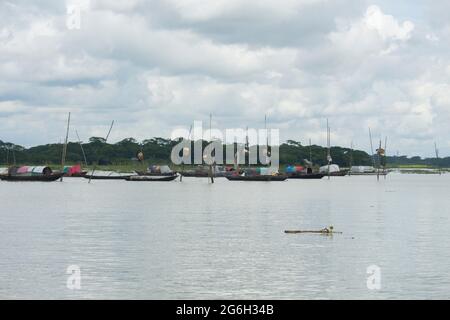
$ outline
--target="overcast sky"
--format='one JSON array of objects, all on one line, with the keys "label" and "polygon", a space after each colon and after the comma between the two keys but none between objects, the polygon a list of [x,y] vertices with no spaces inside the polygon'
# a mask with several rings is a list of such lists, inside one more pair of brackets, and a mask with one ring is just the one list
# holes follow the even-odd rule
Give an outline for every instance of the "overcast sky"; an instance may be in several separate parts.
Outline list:
[{"label": "overcast sky", "polygon": [[[10,1],[0,0],[0,139],[27,146],[64,140],[67,113],[71,110],[73,123],[70,139],[76,140],[75,128],[83,141],[92,136],[105,136],[111,120],[117,121],[110,140],[117,141],[130,136],[139,139],[157,136],[168,137],[174,128],[187,127],[195,120],[208,121],[209,113],[213,113],[213,126],[220,129],[240,127],[262,128],[267,113],[270,128],[279,128],[282,140],[293,139],[307,144],[310,137],[315,144],[326,145],[326,117],[330,121],[333,145],[349,146],[351,141],[360,149],[369,150],[368,126],[372,128],[374,140],[388,135],[388,153],[429,156],[434,153],[434,140],[438,143],[442,155],[450,156],[450,0],[419,1],[309,0],[132,0]],[[74,4],[80,6],[80,29],[74,28],[73,17],[66,13]]]}]

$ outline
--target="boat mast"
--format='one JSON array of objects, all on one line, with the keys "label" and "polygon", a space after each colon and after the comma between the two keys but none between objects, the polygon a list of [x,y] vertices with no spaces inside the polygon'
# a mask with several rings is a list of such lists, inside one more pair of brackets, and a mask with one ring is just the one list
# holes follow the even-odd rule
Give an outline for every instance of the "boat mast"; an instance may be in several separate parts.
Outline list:
[{"label": "boat mast", "polygon": [[379,178],[381,163],[382,147],[381,143],[382,145],[381,138],[379,141],[379,148],[377,150],[378,159],[377,174],[377,180],[379,180]]},{"label": "boat mast", "polygon": [[[105,143],[106,143],[108,139],[114,124],[114,120],[113,120],[110,127],[107,135],[105,139]],[[97,165],[95,164],[92,172],[89,178],[88,184],[89,183],[91,183],[92,176],[94,175],[96,168]]]},{"label": "boat mast", "polygon": [[372,137],[370,126],[369,129],[369,133],[370,145],[371,151],[372,163],[374,168],[376,167],[375,162],[374,154],[373,150],[373,146]]},{"label": "boat mast", "polygon": [[312,147],[311,138],[309,138],[309,160],[312,165]]},{"label": "boat mast", "polygon": [[332,161],[330,149],[331,148],[330,143],[330,131],[328,119],[327,117],[327,153],[328,171],[328,179],[330,179],[330,165]]},{"label": "boat mast", "polygon": [[16,166],[16,159],[15,150],[15,146],[13,143],[12,147],[13,161],[13,165]]},{"label": "boat mast", "polygon": [[86,167],[88,166],[86,155],[84,151],[84,149],[82,143],[82,142],[79,137],[77,130],[75,130],[79,145],[80,145],[84,160]]},{"label": "boat mast", "polygon": [[383,167],[384,179],[386,179],[387,174],[386,170],[387,166],[387,152],[386,154],[387,146],[387,141],[388,137],[386,135],[385,139],[384,152],[384,160]]},{"label": "boat mast", "polygon": [[351,173],[351,172],[353,164],[353,141],[351,141],[350,148],[349,165],[349,169],[348,173],[350,177]]},{"label": "boat mast", "polygon": [[105,139],[105,143],[106,143],[108,139],[114,124],[114,119],[111,124],[110,128],[107,135]]},{"label": "boat mast", "polygon": [[[65,141],[63,149],[62,160],[62,164],[61,162],[62,168],[62,172],[64,172],[65,160],[66,160],[67,148],[68,139],[70,124],[71,113],[69,112],[67,124],[67,127]],[[60,181],[63,181],[63,178],[64,174],[63,174],[60,179]]]},{"label": "boat mast", "polygon": [[[209,169],[209,174],[211,182],[212,183],[214,183],[214,179],[213,166],[214,162],[210,164]],[[212,127],[212,115],[210,112],[209,123],[210,136],[209,139],[210,140],[209,142],[211,145],[212,141],[212,131],[211,133]],[[212,154],[211,155],[212,157]]]},{"label": "boat mast", "polygon": [[246,158],[244,153],[244,157],[245,161],[249,161],[247,163],[247,168],[250,169],[250,154],[248,132],[248,125],[246,128],[246,143],[245,148],[246,152],[245,153],[247,153],[247,158]]},{"label": "boat mast", "polygon": [[265,114],[265,125],[266,141],[266,156],[265,154],[266,158],[265,162],[266,166],[268,164],[269,156],[269,142],[268,138],[267,123],[267,115]]},{"label": "boat mast", "polygon": [[436,162],[437,168],[438,166],[438,172],[440,176],[442,174],[439,163],[439,150],[438,150],[436,142],[434,144],[435,148]]}]

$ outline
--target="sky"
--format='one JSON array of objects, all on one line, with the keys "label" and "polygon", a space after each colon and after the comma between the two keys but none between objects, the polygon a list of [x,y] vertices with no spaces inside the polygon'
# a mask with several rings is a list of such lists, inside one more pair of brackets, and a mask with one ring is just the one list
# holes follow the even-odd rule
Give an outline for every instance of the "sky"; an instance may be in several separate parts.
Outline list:
[{"label": "sky", "polygon": [[116,122],[110,136],[111,143],[131,136],[139,140],[154,137],[169,137],[174,129],[187,128],[195,121],[203,121],[207,127],[211,113],[213,127],[222,130],[229,128],[263,128],[266,114],[269,128],[279,129],[281,139],[326,145],[326,119],[329,118],[332,145],[349,146],[353,142],[355,148],[370,151],[369,126],[375,142],[388,136],[387,154],[433,156],[435,140],[442,156],[450,156],[450,27],[449,0],[416,1],[316,0],[84,0],[52,1],[0,0],[0,139],[27,146],[64,141],[68,111],[72,114],[70,140],[77,140],[75,129],[84,142],[91,136],[105,136],[112,119]]}]

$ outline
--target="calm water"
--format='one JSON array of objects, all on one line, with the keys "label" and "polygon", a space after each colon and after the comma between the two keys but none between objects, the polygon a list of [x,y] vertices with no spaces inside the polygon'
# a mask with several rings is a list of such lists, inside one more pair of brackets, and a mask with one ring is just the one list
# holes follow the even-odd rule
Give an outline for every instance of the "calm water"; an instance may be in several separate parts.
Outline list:
[{"label": "calm water", "polygon": [[[183,182],[157,183],[135,183],[123,181],[94,181],[89,185],[85,179],[67,179],[62,183],[20,183],[0,182],[0,298],[72,298],[199,299],[270,298],[279,299],[376,298],[450,298],[450,176],[392,174],[377,184],[375,177],[337,177],[331,180],[275,182],[271,183],[231,182],[220,178],[213,186],[204,179],[185,178]],[[327,236],[310,234],[290,235],[282,233],[286,229],[318,229],[332,224],[342,235]],[[367,289],[367,268],[370,264],[381,267],[381,291]],[[71,290],[66,287],[68,265],[78,265],[81,269],[81,290]]]}]

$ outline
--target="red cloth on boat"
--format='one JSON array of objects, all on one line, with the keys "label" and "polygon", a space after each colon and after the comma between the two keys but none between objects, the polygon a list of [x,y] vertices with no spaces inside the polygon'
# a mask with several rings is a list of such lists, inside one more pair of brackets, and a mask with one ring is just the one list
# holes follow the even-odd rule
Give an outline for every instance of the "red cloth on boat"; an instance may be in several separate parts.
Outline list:
[{"label": "red cloth on boat", "polygon": [[69,170],[69,174],[72,175],[78,173],[82,172],[81,171],[81,165],[76,165],[72,166]]}]

